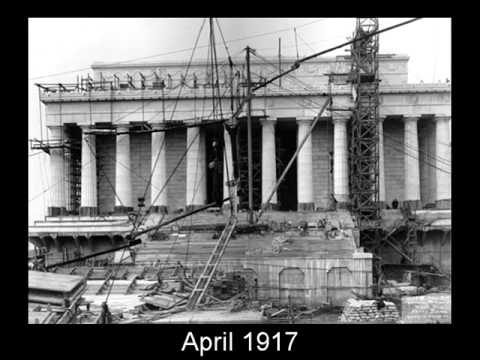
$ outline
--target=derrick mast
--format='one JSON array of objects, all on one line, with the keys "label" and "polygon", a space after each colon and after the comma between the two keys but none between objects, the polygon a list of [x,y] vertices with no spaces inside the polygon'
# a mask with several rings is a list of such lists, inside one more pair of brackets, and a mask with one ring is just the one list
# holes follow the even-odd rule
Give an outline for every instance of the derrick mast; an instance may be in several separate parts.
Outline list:
[{"label": "derrick mast", "polygon": [[359,39],[352,44],[351,51],[352,63],[351,76],[354,105],[350,136],[350,172],[349,180],[352,209],[359,219],[360,223],[377,219],[379,214],[378,202],[379,182],[379,149],[378,142],[379,98],[378,53],[379,47],[378,34],[367,38],[363,38],[368,34],[378,30],[378,18],[357,18],[354,39]]}]

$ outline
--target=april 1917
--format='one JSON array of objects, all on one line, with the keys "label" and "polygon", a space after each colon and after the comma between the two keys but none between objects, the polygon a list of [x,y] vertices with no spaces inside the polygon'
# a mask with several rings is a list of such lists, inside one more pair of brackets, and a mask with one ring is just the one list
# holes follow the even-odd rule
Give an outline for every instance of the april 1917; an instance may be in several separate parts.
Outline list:
[{"label": "april 1917", "polygon": [[[276,351],[292,351],[295,339],[298,334],[296,331],[277,332],[272,336],[266,332],[262,331],[257,333],[249,332],[242,337],[243,342],[249,351],[266,351],[270,349]],[[199,352],[201,358],[207,352],[211,351],[216,352],[220,351],[225,352],[233,351],[233,332],[223,332],[223,334],[219,336],[200,336],[197,340],[192,332],[188,332],[182,346],[181,351],[189,349]]]}]

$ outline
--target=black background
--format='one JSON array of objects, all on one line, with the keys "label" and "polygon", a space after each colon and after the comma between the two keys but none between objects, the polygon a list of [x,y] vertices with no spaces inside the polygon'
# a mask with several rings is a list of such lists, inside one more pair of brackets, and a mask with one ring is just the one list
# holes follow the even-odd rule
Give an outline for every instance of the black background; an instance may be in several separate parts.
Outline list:
[{"label": "black background", "polygon": [[[477,175],[479,134],[474,127],[480,120],[477,100],[465,99],[468,92],[477,96],[478,60],[473,52],[476,48],[475,31],[468,32],[460,29],[469,23],[475,25],[478,19],[452,17],[452,119],[453,192],[452,211],[453,230],[452,255],[452,325],[446,325],[259,325],[28,325],[27,310],[28,164],[28,17],[50,17],[66,8],[62,6],[46,8],[47,3],[36,3],[36,8],[25,4],[22,14],[15,14],[5,7],[2,16],[7,29],[3,31],[3,73],[5,77],[2,113],[2,181],[2,254],[2,321],[4,345],[14,345],[11,356],[2,351],[6,360],[27,351],[35,358],[88,358],[92,357],[146,359],[187,357],[193,359],[201,357],[191,351],[182,354],[180,350],[188,331],[193,331],[196,337],[221,335],[225,331],[234,331],[234,353],[207,353],[203,358],[229,358],[238,354],[259,357],[306,359],[371,358],[431,358],[443,355],[450,357],[449,350],[454,350],[457,357],[466,358],[475,357],[476,351],[469,354],[463,344],[459,345],[458,340],[474,345],[475,325],[470,332],[463,327],[469,323],[476,325],[474,315],[479,313],[479,298],[472,293],[478,287],[478,258],[467,259],[468,255],[475,256],[474,245],[478,240],[477,219],[468,220],[468,215],[477,215]],[[164,3],[138,6],[133,2],[126,6],[119,2],[101,9],[98,3],[93,6],[84,2],[69,4],[72,11],[56,15],[90,17],[94,15],[124,17],[129,16],[234,17],[278,17],[335,16],[325,11],[329,4],[287,3],[266,4],[262,13],[259,3],[251,4],[237,2],[214,5],[210,11],[198,2],[196,10],[187,3],[180,4],[180,10],[166,12]],[[298,331],[292,351],[279,353],[273,351],[248,353],[247,343],[241,339],[249,331],[255,332],[266,331],[272,336],[278,331]],[[361,2],[357,8],[337,3],[330,3],[331,8],[340,8],[345,13],[335,15],[340,17],[374,16],[385,17],[374,3]],[[392,16],[420,16],[451,17],[449,13],[435,14],[432,9],[441,10],[441,3],[426,8],[427,12],[418,14],[420,4],[410,5],[405,2],[397,2]],[[462,301],[460,293],[465,293],[466,301]],[[113,8],[122,14],[112,13]],[[473,184],[461,184],[466,181]]]}]

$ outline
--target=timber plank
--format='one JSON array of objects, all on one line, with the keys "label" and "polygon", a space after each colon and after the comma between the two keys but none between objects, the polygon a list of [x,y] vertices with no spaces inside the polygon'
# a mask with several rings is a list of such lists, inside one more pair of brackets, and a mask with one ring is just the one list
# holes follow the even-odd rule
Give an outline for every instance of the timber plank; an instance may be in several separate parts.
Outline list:
[{"label": "timber plank", "polygon": [[29,289],[52,291],[66,293],[70,292],[80,285],[84,281],[83,277],[75,275],[71,275],[54,273],[34,271],[28,271],[28,278],[29,276],[28,283]]}]

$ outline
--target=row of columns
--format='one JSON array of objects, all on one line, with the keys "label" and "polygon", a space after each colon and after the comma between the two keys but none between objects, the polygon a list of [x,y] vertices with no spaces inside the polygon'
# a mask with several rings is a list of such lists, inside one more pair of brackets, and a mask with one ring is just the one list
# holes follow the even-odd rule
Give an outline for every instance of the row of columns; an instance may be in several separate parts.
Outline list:
[{"label": "row of columns", "polygon": [[[195,209],[205,204],[206,200],[206,159],[205,134],[197,127],[187,128],[187,145],[189,149],[186,156],[187,181],[186,188],[187,210]],[[81,216],[94,216],[98,214],[97,193],[97,168],[96,139],[94,134],[89,134],[90,126],[81,126],[82,131],[81,154],[81,200],[79,212]],[[126,213],[134,209],[134,201],[132,191],[132,181],[130,145],[130,137],[127,126],[117,126],[115,168],[115,213]],[[165,137],[165,131],[152,132],[151,143],[151,203],[153,212],[166,212],[168,208],[168,193],[166,187],[167,179],[167,163]],[[61,148],[50,149],[50,182],[55,185],[51,187],[51,203],[48,210],[49,216],[58,216],[66,214],[69,194],[68,161]],[[50,139],[61,139],[62,126],[50,127]],[[162,128],[163,124],[152,124],[152,128],[158,130]],[[233,175],[233,164],[229,173]],[[231,155],[228,163],[232,164]]]},{"label": "row of columns", "polygon": [[[436,205],[440,208],[450,208],[451,194],[451,174],[450,121],[450,117],[436,116],[434,120],[436,125],[435,159],[436,177]],[[420,156],[418,138],[418,117],[404,117],[404,145],[405,189],[404,202],[412,208],[421,208],[420,179]],[[333,194],[339,206],[343,206],[349,201],[347,123],[348,117],[334,117],[332,121],[334,126],[333,143]],[[297,162],[297,184],[298,210],[314,210],[312,136],[308,137],[298,155]],[[262,120],[262,203],[266,202],[276,182],[275,157],[275,120]],[[378,123],[379,133],[379,201],[384,204],[386,200],[383,118]],[[309,130],[312,120],[297,120],[298,127],[297,136],[297,145],[301,142]],[[275,193],[270,202],[270,207],[276,208],[277,198]]]},{"label": "row of columns", "polygon": [[[429,163],[435,167],[436,181],[436,204],[437,208],[451,208],[451,157],[450,134],[450,117],[444,116],[435,116],[433,119],[435,123],[435,156],[433,160],[429,159]],[[420,187],[420,161],[421,155],[419,150],[418,135],[418,123],[419,117],[404,117],[405,171],[405,202],[415,209],[421,206]]]},{"label": "row of columns", "polygon": [[[334,195],[340,205],[347,203],[349,195],[348,186],[348,155],[347,132],[346,126],[348,118],[345,117],[333,118],[334,129]],[[314,190],[313,181],[313,155],[312,136],[308,136],[298,154],[297,161],[297,194],[298,210],[305,211],[311,211],[315,210]],[[262,204],[266,203],[277,181],[275,154],[275,127],[276,121],[265,119],[261,121],[262,127]],[[310,129],[313,119],[297,119],[297,144],[300,144],[308,133]],[[277,195],[275,192],[269,202],[269,208],[277,208]]]},{"label": "row of columns", "polygon": [[[206,170],[206,154],[205,133],[198,127],[189,127],[187,131],[186,180],[186,200],[187,210],[193,210],[205,204],[207,199]],[[124,213],[133,210],[132,182],[129,129],[125,126],[117,128],[116,144],[115,213]],[[95,135],[88,133],[89,127],[82,127],[81,186],[81,199],[80,214],[84,216],[95,216],[97,212],[97,172]],[[420,172],[418,142],[418,117],[404,117],[405,169],[405,201],[416,208],[420,205]],[[348,171],[347,117],[334,117],[333,122],[333,194],[339,205],[346,204],[349,198]],[[164,131],[152,132],[151,141],[151,198],[152,210],[156,212],[166,212],[168,208],[167,184],[167,161]],[[440,206],[448,208],[451,197],[450,180],[450,168],[445,165],[450,162],[450,132],[449,117],[435,117],[436,129],[436,198]],[[311,211],[315,209],[313,178],[313,159],[312,136],[309,136],[299,152],[297,160],[297,188],[298,210]],[[68,166],[68,159],[64,158],[62,149],[50,149],[50,164],[51,184],[58,184],[52,187],[52,203],[48,213],[52,216],[61,215],[66,212],[70,188],[65,170]],[[266,203],[277,181],[275,141],[275,120],[262,119],[262,204]],[[385,203],[385,174],[383,124],[382,119],[379,123],[379,201]],[[224,175],[224,198],[230,196],[226,181],[233,178],[233,166],[230,137],[225,131]],[[298,120],[297,145],[301,142],[310,129],[312,120]],[[62,127],[50,127],[50,138],[61,138]],[[278,202],[275,192],[269,202],[269,208],[277,208]],[[163,124],[152,124],[152,128],[160,130]]]}]

